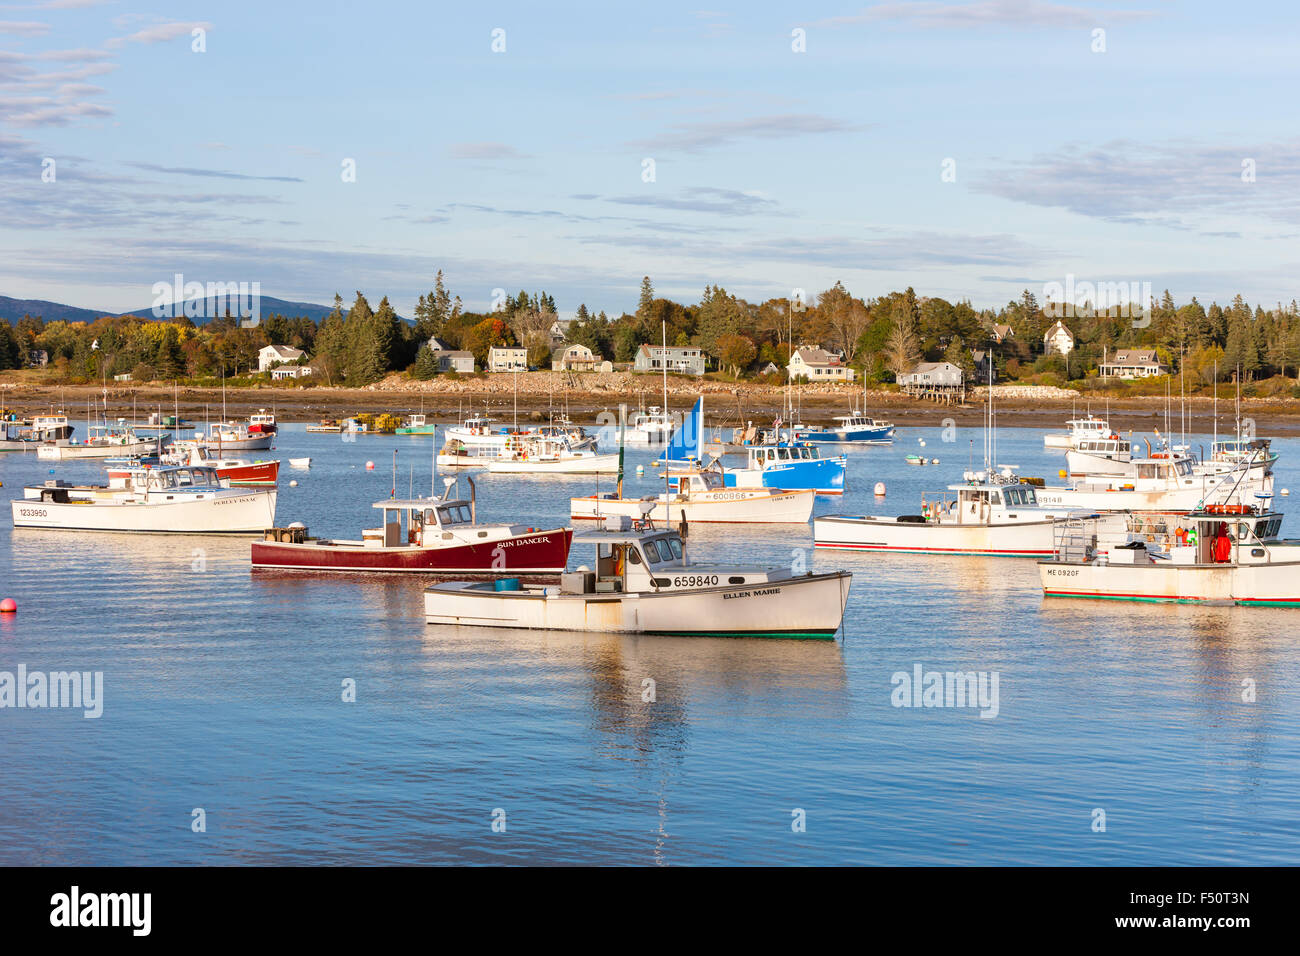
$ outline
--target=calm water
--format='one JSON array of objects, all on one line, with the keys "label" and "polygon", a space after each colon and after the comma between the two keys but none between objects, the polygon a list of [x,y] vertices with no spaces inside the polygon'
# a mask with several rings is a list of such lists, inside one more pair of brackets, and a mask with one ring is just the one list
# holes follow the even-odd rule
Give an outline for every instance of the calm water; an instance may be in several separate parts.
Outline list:
[{"label": "calm water", "polygon": [[[0,619],[0,670],[102,670],[104,716],[65,710],[0,710],[0,864],[393,863],[704,863],[1285,864],[1300,861],[1300,611],[1043,601],[1033,562],[811,553],[811,528],[691,531],[694,556],[789,563],[792,551],[808,549],[810,566],[851,568],[855,575],[844,632],[836,642],[655,638],[425,627],[418,582],[250,574],[247,541],[16,532],[0,517],[0,595],[18,599],[21,613]],[[428,491],[430,438],[309,436],[301,425],[285,427],[276,456],[313,456],[310,472],[282,471],[278,521],[304,520],[314,532],[355,537],[392,485],[392,449],[399,449],[398,495]],[[919,493],[957,481],[980,432],[964,428],[946,445],[936,429],[904,429],[894,447],[851,451],[848,495],[818,501],[818,511],[916,512]],[[914,667],[998,673],[999,715],[985,720],[973,709],[893,708],[891,675]],[[480,517],[566,524],[568,495],[590,492],[593,481],[496,477],[479,481]],[[1002,430],[1000,460],[1049,477],[1062,465],[1036,431]],[[48,476],[49,462],[0,454],[3,499]],[[1300,490],[1300,441],[1280,441],[1279,486]],[[96,478],[92,463],[57,464],[60,478]],[[942,459],[938,468],[904,467],[902,456],[913,450]],[[645,494],[659,487],[648,471],[631,489]],[[1093,808],[1106,810],[1106,833],[1092,832]],[[192,812],[204,808],[207,832],[191,832]],[[341,701],[343,680],[356,680],[356,703]],[[794,809],[806,812],[806,832],[791,831]],[[491,829],[494,809],[505,810],[506,832]],[[1256,702],[1240,700],[1246,679],[1256,682]],[[656,700],[642,702],[643,679],[655,681]],[[870,496],[878,479],[889,487],[880,506]]]}]

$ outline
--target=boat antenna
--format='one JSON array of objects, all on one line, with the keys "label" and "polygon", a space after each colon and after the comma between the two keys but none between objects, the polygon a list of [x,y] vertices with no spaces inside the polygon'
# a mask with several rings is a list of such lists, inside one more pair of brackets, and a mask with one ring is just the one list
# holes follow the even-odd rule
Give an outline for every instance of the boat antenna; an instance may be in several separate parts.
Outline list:
[{"label": "boat antenna", "polygon": [[432,427],[433,449],[431,460],[431,498],[436,498],[437,468],[437,457],[438,451],[436,429],[436,422]]},{"label": "boat antenna", "polygon": [[627,405],[624,403],[619,405],[619,451],[618,468],[617,499],[623,499],[625,437]]},{"label": "boat antenna", "polygon": [[397,464],[397,450],[393,449],[393,464],[392,485],[390,491],[390,499],[395,499]]},{"label": "boat antenna", "polygon": [[[662,425],[667,427],[669,420],[667,382],[666,319],[661,319],[662,365],[663,399]],[[665,505],[665,525],[671,528],[670,509],[669,476],[670,468],[668,456],[668,436],[664,435],[664,451]]]}]

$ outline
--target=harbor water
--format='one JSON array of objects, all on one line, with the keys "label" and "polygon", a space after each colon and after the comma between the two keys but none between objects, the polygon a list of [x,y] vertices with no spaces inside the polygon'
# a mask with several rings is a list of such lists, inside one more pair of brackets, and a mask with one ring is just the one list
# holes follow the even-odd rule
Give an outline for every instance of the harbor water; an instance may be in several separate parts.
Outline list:
[{"label": "harbor water", "polygon": [[[0,596],[17,600],[19,613],[0,616],[0,670],[103,672],[101,715],[51,708],[0,709],[0,864],[1109,864],[1295,864],[1300,853],[1300,611],[1043,600],[1034,560],[902,557],[812,550],[812,526],[691,526],[691,559],[846,568],[855,574],[843,631],[835,641],[642,637],[425,626],[416,578],[251,572],[248,540],[17,531],[0,519]],[[282,459],[277,524],[302,521],[316,534],[355,538],[378,521],[373,501],[430,493],[430,437],[311,434],[287,424],[274,451],[244,455]],[[941,490],[982,458],[982,431],[904,428],[893,446],[850,449],[846,495],[818,500],[816,513],[918,513],[921,492]],[[547,527],[568,524],[568,496],[593,492],[597,479],[499,476],[477,479],[479,518]],[[971,706],[927,706],[897,688],[917,672],[977,672],[995,694]],[[51,463],[13,452],[0,457],[4,499],[45,478],[100,480],[95,462]],[[1054,483],[1063,455],[1043,448],[1041,431],[1002,429],[998,459]],[[1300,440],[1278,440],[1277,487],[1300,493]],[[648,451],[628,450],[629,493],[662,490]],[[906,466],[907,453],[938,457],[939,465]],[[311,456],[310,471],[289,469],[288,457]],[[592,559],[576,546],[570,567]]]}]

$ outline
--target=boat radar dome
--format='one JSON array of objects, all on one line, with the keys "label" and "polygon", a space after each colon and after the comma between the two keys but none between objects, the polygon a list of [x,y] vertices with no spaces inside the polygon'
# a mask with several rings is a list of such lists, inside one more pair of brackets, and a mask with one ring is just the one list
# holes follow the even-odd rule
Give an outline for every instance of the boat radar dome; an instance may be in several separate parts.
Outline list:
[{"label": "boat radar dome", "polygon": [[647,498],[640,501],[639,510],[643,516],[649,515],[654,509],[656,505],[655,499],[651,498]]},{"label": "boat radar dome", "polygon": [[294,529],[305,529],[306,525],[300,521],[295,521],[288,525],[289,528]]}]

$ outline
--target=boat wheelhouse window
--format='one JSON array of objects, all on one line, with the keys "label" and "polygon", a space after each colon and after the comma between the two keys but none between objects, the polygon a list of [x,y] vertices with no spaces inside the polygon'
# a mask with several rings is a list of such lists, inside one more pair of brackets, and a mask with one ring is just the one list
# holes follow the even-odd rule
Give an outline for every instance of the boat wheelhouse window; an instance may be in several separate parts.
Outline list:
[{"label": "boat wheelhouse window", "polygon": [[467,505],[445,505],[437,509],[439,524],[444,525],[471,522],[470,510]]},{"label": "boat wheelhouse window", "polygon": [[779,449],[779,456],[780,460],[790,460],[790,449]]},{"label": "boat wheelhouse window", "polygon": [[680,539],[674,536],[667,539],[666,540],[671,550],[674,559],[680,559],[682,556],[682,547]]},{"label": "boat wheelhouse window", "polygon": [[661,560],[660,556],[654,541],[643,542],[643,549],[650,564],[658,564]]},{"label": "boat wheelhouse window", "polygon": [[1175,468],[1178,475],[1182,476],[1191,474],[1192,469],[1189,461],[1180,458],[1175,464]]}]

